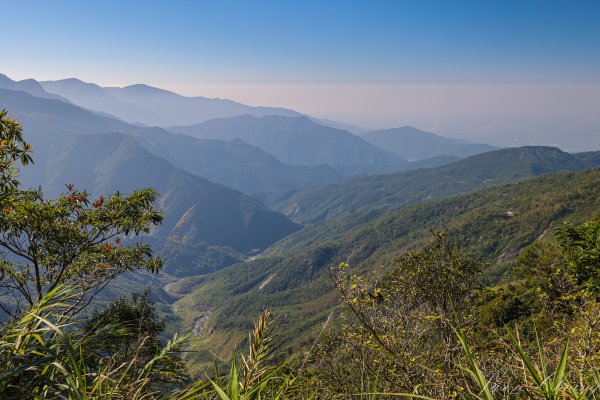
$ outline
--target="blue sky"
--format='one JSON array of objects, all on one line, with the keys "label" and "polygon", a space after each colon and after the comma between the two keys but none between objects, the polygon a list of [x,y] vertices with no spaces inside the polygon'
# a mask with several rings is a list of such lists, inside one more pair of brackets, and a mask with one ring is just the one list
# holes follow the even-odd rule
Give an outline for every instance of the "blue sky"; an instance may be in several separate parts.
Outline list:
[{"label": "blue sky", "polygon": [[[306,1],[55,1],[2,1],[2,27],[5,49],[17,57],[2,62],[13,73],[21,71],[54,77],[84,75],[103,80],[131,81],[139,77],[150,79],[192,80],[207,83],[395,83],[600,82],[600,1],[428,1]],[[38,70],[41,62],[48,71]]]},{"label": "blue sky", "polygon": [[[600,1],[509,1],[464,0],[330,1],[225,1],[11,1],[0,0],[3,38],[0,72],[15,78],[56,79],[74,77],[103,84],[128,84],[142,82],[192,95],[227,97],[250,103],[287,106],[333,118],[350,118],[350,122],[372,126],[415,121],[413,117],[391,109],[388,117],[370,115],[368,105],[357,100],[354,104],[345,103],[346,114],[334,104],[338,87],[349,96],[358,95],[367,87],[370,92],[382,90],[381,100],[390,98],[392,89],[402,104],[403,85],[461,85],[467,91],[477,91],[490,85],[568,85],[572,87],[600,85]],[[311,104],[328,93],[332,95],[330,107],[323,101],[317,110]],[[531,93],[533,103],[538,94]],[[431,109],[433,116],[441,110]]]}]

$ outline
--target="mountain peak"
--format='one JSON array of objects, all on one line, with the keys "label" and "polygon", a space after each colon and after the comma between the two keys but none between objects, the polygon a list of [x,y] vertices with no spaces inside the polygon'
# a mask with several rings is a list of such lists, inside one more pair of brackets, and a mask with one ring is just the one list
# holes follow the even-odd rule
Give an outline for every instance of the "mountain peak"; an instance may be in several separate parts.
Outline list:
[{"label": "mountain peak", "polygon": [[253,116],[245,114],[229,118],[214,119],[191,126],[175,126],[168,129],[173,132],[185,134],[199,138],[229,140],[239,138],[248,143],[272,154],[281,161],[287,164],[316,166],[327,164],[336,169],[339,174],[347,176],[397,171],[403,168],[407,162],[403,158],[376,147],[347,131],[318,124],[305,116],[285,116],[277,115]]},{"label": "mountain peak", "polygon": [[47,92],[42,86],[39,82],[33,79],[26,79],[19,81],[15,81],[3,74],[0,74],[0,89],[4,89],[17,91],[24,92],[30,95],[42,98],[61,100],[61,101],[68,102],[66,99],[58,95],[52,94]]},{"label": "mountain peak", "polygon": [[137,94],[145,94],[143,95],[152,94],[160,94],[177,95],[176,93],[166,90],[151,86],[144,84],[139,83],[130,85],[120,88],[110,88],[113,89],[119,89],[130,93]]},{"label": "mountain peak", "polygon": [[55,86],[60,85],[71,87],[71,88],[78,87],[94,88],[101,89],[101,88],[98,84],[83,81],[77,78],[68,78],[64,79],[51,81],[41,81],[40,83],[42,86],[49,85]]}]

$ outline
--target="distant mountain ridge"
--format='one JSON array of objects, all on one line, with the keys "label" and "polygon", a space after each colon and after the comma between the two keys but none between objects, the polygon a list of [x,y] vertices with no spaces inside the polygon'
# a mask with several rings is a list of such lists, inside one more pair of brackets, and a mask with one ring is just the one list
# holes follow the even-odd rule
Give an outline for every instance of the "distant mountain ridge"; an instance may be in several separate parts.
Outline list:
[{"label": "distant mountain ridge", "polygon": [[353,178],[317,188],[311,188],[283,193],[274,193],[264,198],[265,202],[271,207],[280,211],[303,224],[315,223],[330,219],[342,217],[355,212],[375,209],[384,210],[401,206],[408,203],[434,199],[513,182],[548,173],[563,171],[577,171],[600,167],[600,152],[573,154],[564,152],[557,148],[529,146],[527,147],[503,149],[475,155],[460,161],[440,167],[383,175]]},{"label": "distant mountain ridge", "polygon": [[33,96],[50,99],[54,99],[63,101],[68,102],[68,100],[59,95],[53,94],[46,92],[40,84],[36,81],[32,79],[28,79],[19,81],[15,81],[11,79],[7,76],[0,73],[0,89],[5,89],[9,90],[22,91],[27,93]]},{"label": "distant mountain ridge", "polygon": [[258,193],[289,189],[317,186],[328,184],[342,179],[341,175],[329,165],[308,166],[304,165],[291,165],[283,163],[267,152],[238,139],[230,141],[210,139],[199,139],[180,134],[173,134],[165,135],[162,131],[155,134],[154,129],[137,138],[143,146],[154,153],[160,155],[178,167],[208,179],[236,189],[246,193]]},{"label": "distant mountain ridge", "polygon": [[59,95],[82,107],[111,114],[131,123],[139,122],[151,126],[192,125],[214,118],[238,116],[244,114],[249,114],[258,116],[273,115],[298,116],[300,114],[292,110],[274,107],[258,107],[248,106],[231,100],[201,97],[187,97],[165,90],[142,84],[137,84],[124,87],[104,87],[91,83],[84,82],[74,78],[61,80],[40,82],[41,86],[48,92]]},{"label": "distant mountain ridge", "polygon": [[[300,116],[304,114],[288,109],[279,107],[249,106],[232,100],[197,96],[190,97],[180,95],[176,93],[144,84],[136,84],[123,87],[102,87],[96,84],[85,82],[75,78],[53,81],[43,81],[39,83],[49,92],[58,94],[78,105],[96,111],[111,114],[131,123],[139,123],[148,126],[194,125],[212,119],[237,116],[247,114],[255,116],[277,115],[286,116]],[[308,117],[318,124],[346,130],[356,134],[363,133],[369,129],[337,121]]]},{"label": "distant mountain ridge", "polygon": [[181,133],[200,138],[230,140],[238,138],[270,153],[285,163],[292,164],[318,165],[329,164],[342,174],[346,176],[397,171],[405,168],[408,162],[399,156],[381,149],[346,131],[317,124],[309,118],[302,116],[296,117],[272,116],[257,117],[249,115],[243,115],[238,117],[215,119],[194,126],[178,126],[166,128],[172,132]]},{"label": "distant mountain ridge", "polygon": [[166,159],[177,167],[208,179],[249,193],[291,189],[326,184],[337,180],[341,177],[333,168],[326,166],[292,166],[284,164],[271,155],[246,143],[199,139],[183,135],[175,135],[162,129],[136,126],[86,110],[69,103],[31,96],[25,92],[0,89],[0,107],[6,107],[14,118],[18,118],[23,122],[25,132],[43,132],[48,135],[63,133],[82,134],[101,134],[119,132],[134,136],[142,146],[151,152]]},{"label": "distant mountain ridge", "polygon": [[386,129],[367,132],[360,136],[367,141],[381,148],[395,153],[409,160],[414,161],[439,156],[453,156],[462,158],[489,151],[498,149],[490,145],[467,142],[463,140],[448,138],[432,133],[423,131],[410,126],[405,126],[398,128]]},{"label": "distant mountain ridge", "polygon": [[[460,158],[480,152],[491,150],[492,146],[471,144],[458,140],[450,139],[409,127],[364,133],[367,129],[336,121],[311,117],[292,110],[275,107],[260,107],[248,106],[231,100],[201,97],[187,97],[162,89],[143,84],[136,84],[124,87],[104,87],[72,78],[55,81],[46,81],[38,82],[32,79],[17,83],[4,76],[0,76],[0,88],[25,91],[37,97],[60,99],[90,110],[97,114],[109,117],[142,127],[157,126],[174,126],[173,131],[180,131],[211,120],[233,118],[249,115],[256,117],[278,116],[283,117],[303,117],[315,123],[310,129],[320,129],[326,127],[353,134],[364,134],[363,138],[372,143],[381,150],[412,160],[433,159],[443,156],[456,156]],[[398,166],[388,167],[389,160],[384,157],[381,165],[352,171],[336,169],[344,175],[355,175],[390,172],[401,170]],[[311,159],[291,161],[279,154],[275,154],[263,146],[256,146],[271,153],[285,163],[305,165]],[[437,162],[426,166],[439,164],[441,158],[437,158]],[[251,140],[244,140],[249,143],[255,145]],[[350,152],[349,157],[355,157]]]}]

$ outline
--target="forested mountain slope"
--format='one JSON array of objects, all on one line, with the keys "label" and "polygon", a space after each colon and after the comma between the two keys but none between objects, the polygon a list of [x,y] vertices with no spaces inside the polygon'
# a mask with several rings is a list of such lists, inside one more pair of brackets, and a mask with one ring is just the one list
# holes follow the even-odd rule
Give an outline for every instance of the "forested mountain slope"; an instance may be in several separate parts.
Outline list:
[{"label": "forested mountain slope", "polygon": [[353,178],[335,183],[328,186],[281,193],[273,193],[264,199],[269,206],[282,212],[300,223],[308,224],[345,216],[358,211],[395,208],[405,204],[446,197],[452,195],[464,193],[483,188],[501,185],[543,174],[561,171],[577,171],[600,166],[600,158],[597,153],[569,154],[555,147],[532,147],[510,148],[479,154],[457,162],[439,167],[384,175]]},{"label": "forested mountain slope", "polygon": [[177,302],[178,314],[188,329],[200,321],[201,331],[207,333],[202,346],[225,358],[234,344],[248,328],[249,320],[243,316],[257,314],[264,308],[273,310],[280,318],[281,327],[294,346],[304,346],[311,343],[311,335],[337,304],[337,294],[327,270],[341,262],[349,263],[353,272],[365,272],[387,264],[400,254],[420,246],[427,240],[433,230],[444,230],[451,239],[464,245],[466,250],[488,263],[484,275],[484,281],[497,281],[510,272],[510,262],[521,249],[530,244],[561,221],[581,222],[600,212],[600,169],[585,172],[552,174],[506,186],[491,188],[460,196],[408,206],[384,213],[358,214],[305,229],[279,242],[256,260],[231,266],[212,275],[184,280],[171,289],[175,293],[188,295]]}]

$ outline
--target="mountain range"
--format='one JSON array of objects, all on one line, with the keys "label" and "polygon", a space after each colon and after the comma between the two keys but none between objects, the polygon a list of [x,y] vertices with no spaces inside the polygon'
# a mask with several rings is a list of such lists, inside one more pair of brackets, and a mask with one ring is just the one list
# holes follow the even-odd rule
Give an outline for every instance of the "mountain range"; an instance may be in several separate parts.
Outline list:
[{"label": "mountain range", "polygon": [[341,122],[311,117],[292,110],[274,107],[253,107],[229,100],[182,96],[172,92],[142,84],[131,85],[124,87],[104,87],[72,78],[54,81],[44,81],[38,82],[32,79],[15,82],[0,73],[0,88],[25,91],[37,97],[53,98],[69,102],[98,113],[142,126],[182,126],[195,125],[213,119],[219,119],[249,115],[256,117],[272,116],[305,117],[317,124],[361,135],[366,140],[385,150],[393,152],[413,161],[442,155],[463,157],[492,149],[491,146],[476,144],[454,139],[446,138],[410,127],[406,127],[374,131]]},{"label": "mountain range", "polygon": [[[171,130],[205,138],[238,138],[268,152],[287,164],[313,166],[323,164],[333,166],[344,176],[387,172],[439,165],[452,161],[454,156],[463,157],[478,150],[485,151],[489,146],[465,143],[416,130],[408,141],[405,130],[412,128],[400,128],[384,134],[385,144],[373,139],[379,136],[378,132],[366,133],[363,138],[372,139],[381,149],[359,139],[348,131],[365,133],[366,129],[334,121],[313,118],[291,110],[268,107],[251,107],[228,100],[181,96],[175,93],[141,84],[124,87],[105,87],[71,78],[63,80],[38,82],[32,79],[16,82],[0,74],[0,88],[24,91],[37,97],[61,100],[89,110],[96,114],[138,127],[175,125]],[[398,146],[389,146],[390,141],[396,143],[405,141],[411,150],[406,153],[411,160],[425,160],[418,164],[406,164],[398,151]],[[275,188],[256,188],[250,192],[268,191]],[[451,152],[444,153],[438,150],[453,147]],[[421,146],[419,154],[412,154]],[[461,147],[469,148],[461,153]],[[231,182],[220,182],[231,186]],[[204,175],[211,180],[215,177]],[[121,126],[117,131],[124,132]],[[206,132],[207,128],[215,132]],[[304,147],[298,148],[299,142]],[[341,151],[335,152],[336,146]]]},{"label": "mountain range", "polygon": [[124,87],[103,87],[71,78],[62,80],[39,82],[45,91],[61,96],[81,106],[91,110],[105,112],[120,118],[131,123],[140,123],[151,126],[190,125],[205,121],[214,118],[235,116],[243,114],[249,114],[258,116],[273,115],[296,116],[301,114],[294,111],[281,108],[267,107],[253,107],[225,99],[214,99],[203,97],[187,97],[168,91],[141,84],[137,84]]},{"label": "mountain range", "polygon": [[600,166],[597,158],[600,152],[573,154],[567,153],[557,148],[531,146],[527,147],[502,149],[476,155],[444,166],[390,174],[354,178],[334,183],[323,187],[302,189],[294,191],[273,193],[262,197],[266,204],[303,224],[310,224],[334,218],[342,217],[355,212],[376,209],[390,209],[408,203],[442,198],[452,195],[513,182],[538,175],[560,171],[577,171]]},{"label": "mountain range", "polygon": [[[244,254],[262,249],[300,228],[297,223],[311,224],[368,210],[387,210],[413,202],[445,197],[555,171],[584,169],[597,164],[599,156],[594,153],[573,155],[549,148],[509,149],[480,154],[455,163],[465,152],[490,150],[489,146],[472,144],[444,138],[408,127],[393,130],[369,132],[362,136],[371,140],[403,137],[407,143],[406,155],[415,158],[431,155],[444,145],[457,151],[457,155],[437,155],[414,163],[380,148],[345,130],[320,125],[307,116],[249,115],[212,119],[197,125],[162,128],[131,124],[107,114],[106,106],[94,112],[72,102],[82,96],[98,105],[114,104],[124,112],[130,112],[120,102],[143,105],[159,101],[187,101],[191,99],[142,85],[125,88],[105,88],[75,80],[40,83],[34,80],[14,81],[2,75],[0,81],[0,101],[25,125],[25,132],[35,149],[36,167],[24,171],[23,183],[32,186],[42,185],[49,194],[58,194],[67,181],[98,195],[118,190],[129,191],[141,186],[154,186],[161,195],[160,204],[166,211],[165,225],[153,233],[156,245],[169,253],[170,265],[182,275],[217,269],[240,260]],[[212,182],[250,193],[261,193],[260,198],[269,206],[293,219],[296,223],[269,209],[258,200]],[[414,168],[419,170],[341,180],[342,176],[365,175]],[[430,153],[415,153],[419,136],[430,146]],[[145,103],[139,96],[153,99]],[[380,146],[399,151],[395,146]]]},{"label": "mountain range", "polygon": [[369,174],[370,173],[396,171],[406,167],[407,161],[399,156],[381,149],[346,131],[317,124],[309,118],[303,116],[291,118],[273,115],[262,117],[255,117],[248,114],[233,118],[214,119],[197,125],[185,127],[179,126],[166,128],[171,131],[199,138],[208,138],[226,140],[238,139],[265,150],[284,162],[290,164],[320,165],[329,164],[344,176]]},{"label": "mountain range", "polygon": [[177,167],[208,179],[245,192],[268,192],[324,184],[340,179],[340,175],[331,167],[325,165],[312,167],[287,165],[264,151],[240,141],[223,141],[198,139],[183,135],[174,135],[160,128],[151,128],[137,126],[83,109],[72,104],[50,99],[35,97],[24,92],[0,89],[1,106],[9,109],[12,115],[23,123],[25,133],[36,132],[51,136],[60,133],[85,134],[101,134],[118,132],[134,136],[139,144],[152,153],[166,159]]},{"label": "mountain range", "polygon": [[[176,168],[165,160],[150,153],[141,147],[133,137],[117,133],[98,135],[76,135],[64,133],[51,136],[35,134],[27,135],[34,148],[46,150],[35,152],[35,165],[22,169],[22,185],[33,186],[41,185],[50,196],[64,190],[64,185],[69,183],[80,189],[85,189],[96,197],[117,192],[127,193],[142,187],[153,187],[160,195],[157,206],[164,212],[164,223],[153,231],[151,240],[161,247],[168,243],[171,247],[176,243],[186,246],[204,245],[229,247],[240,253],[246,253],[262,249],[300,228],[281,214],[270,210],[257,200],[247,195]],[[193,264],[193,258],[186,261]]]},{"label": "mountain range", "polygon": [[27,79],[19,81],[14,81],[4,74],[0,74],[0,89],[5,89],[9,90],[22,91],[30,94],[30,95],[42,98],[55,99],[67,102],[70,102],[63,97],[58,95],[49,93],[45,91],[39,82],[33,79]]},{"label": "mountain range", "polygon": [[[15,91],[15,93],[3,92],[2,97],[3,104],[15,110],[16,116],[22,119],[28,129],[44,128],[49,134],[53,131],[80,133],[96,133],[119,132],[135,136],[142,146],[155,154],[165,158],[176,166],[214,181],[249,193],[266,192],[321,185],[340,179],[342,175],[360,175],[420,167],[406,162],[398,156],[380,149],[346,131],[319,125],[307,117],[290,117],[270,116],[258,118],[247,115],[208,121],[203,127],[219,125],[220,129],[215,135],[203,135],[210,138],[218,137],[220,141],[193,138],[188,135],[173,135],[157,126],[153,128],[127,123],[104,112],[91,111],[66,101],[51,103],[42,100],[61,100],[50,94],[29,98],[24,94],[29,92]],[[13,89],[28,85],[5,78],[3,86]],[[441,158],[423,161],[427,166],[449,161]],[[45,93],[40,85],[35,85],[37,91]],[[253,129],[252,136],[247,135],[249,129]],[[40,122],[42,113],[46,117]],[[276,146],[280,151],[273,151]]]},{"label": "mountain range", "polygon": [[424,245],[433,231],[444,231],[451,240],[458,243],[486,265],[481,278],[484,282],[499,282],[510,274],[515,258],[523,248],[532,243],[562,221],[580,223],[596,215],[600,207],[600,169],[591,171],[551,174],[514,184],[486,189],[472,193],[424,203],[410,205],[386,212],[365,212],[306,228],[279,242],[258,258],[241,264],[237,264],[207,276],[186,278],[169,287],[170,294],[181,297],[176,304],[184,329],[200,326],[203,339],[196,349],[210,349],[210,353],[195,352],[196,365],[210,365],[214,356],[227,358],[248,327],[243,315],[254,315],[267,308],[279,316],[278,325],[291,352],[309,347],[339,303],[330,270],[343,261],[351,265],[347,274],[361,274],[382,270],[401,254]]},{"label": "mountain range", "polygon": [[[211,362],[214,356],[227,357],[251,324],[251,318],[266,307],[282,315],[281,329],[298,349],[310,345],[315,331],[338,303],[327,271],[342,261],[350,263],[352,272],[367,272],[424,243],[432,230],[444,230],[488,264],[481,282],[499,282],[511,273],[511,261],[523,247],[539,238],[554,224],[567,219],[581,221],[599,211],[600,171],[583,171],[600,167],[600,152],[571,154],[549,146],[495,149],[490,146],[456,140],[408,127],[352,134],[352,126],[316,119],[291,110],[265,107],[251,107],[228,100],[187,97],[145,85],[109,88],[72,79],[40,82],[30,79],[16,82],[0,74],[0,107],[23,123],[25,139],[33,145],[35,165],[24,168],[20,179],[24,187],[42,186],[49,197],[64,191],[67,182],[96,196],[153,186],[159,194],[156,206],[164,212],[164,223],[142,238],[165,260],[164,273],[154,282],[160,309],[182,324],[171,327],[204,335],[197,360]],[[146,284],[145,278],[125,276],[108,291],[110,297]]]},{"label": "mountain range", "polygon": [[[33,147],[34,165],[23,168],[21,179],[23,187],[43,187],[47,195],[54,196],[65,190],[65,184],[69,183],[96,196],[109,194],[118,191],[126,193],[141,187],[153,187],[160,195],[157,206],[164,211],[164,224],[157,228],[147,240],[152,241],[157,249],[174,253],[186,253],[185,262],[180,255],[177,264],[167,261],[167,272],[171,266],[182,274],[191,274],[209,268],[213,270],[237,260],[243,254],[263,249],[284,236],[301,228],[281,214],[270,210],[257,199],[175,167],[165,159],[146,150],[138,140],[151,130],[153,134],[173,136],[166,131],[132,126],[116,120],[95,114],[63,101],[34,97],[24,92],[0,89],[0,97],[3,106],[11,109],[11,116],[18,117],[25,126],[24,135]],[[210,260],[222,260],[216,264],[206,266],[207,253],[211,255]],[[119,133],[114,131],[125,131],[133,134]]]},{"label": "mountain range", "polygon": [[439,156],[454,156],[459,158],[463,158],[496,149],[495,147],[484,144],[472,143],[462,140],[448,138],[432,133],[423,131],[410,126],[406,126],[398,128],[388,129],[367,132],[361,135],[363,139],[383,149],[393,152],[406,159],[413,161]]}]

